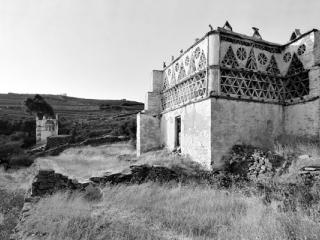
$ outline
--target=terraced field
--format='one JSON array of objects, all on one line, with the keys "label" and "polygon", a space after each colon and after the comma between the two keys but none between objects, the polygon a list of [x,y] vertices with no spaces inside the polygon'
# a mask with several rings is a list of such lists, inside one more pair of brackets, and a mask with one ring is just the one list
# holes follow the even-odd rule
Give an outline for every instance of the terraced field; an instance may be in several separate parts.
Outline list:
[{"label": "terraced field", "polygon": [[[122,114],[133,113],[143,109],[143,104],[139,102],[124,100],[126,99],[118,100],[103,100],[89,99],[77,98],[60,95],[42,95],[45,99],[54,109],[57,114],[64,118],[72,120],[77,120],[81,119],[86,120],[105,120]],[[23,108],[23,102],[29,97],[33,97],[33,94],[18,94],[11,93],[7,94],[0,94],[0,116],[2,120],[17,120],[31,118],[33,117],[27,114],[26,114]]]}]

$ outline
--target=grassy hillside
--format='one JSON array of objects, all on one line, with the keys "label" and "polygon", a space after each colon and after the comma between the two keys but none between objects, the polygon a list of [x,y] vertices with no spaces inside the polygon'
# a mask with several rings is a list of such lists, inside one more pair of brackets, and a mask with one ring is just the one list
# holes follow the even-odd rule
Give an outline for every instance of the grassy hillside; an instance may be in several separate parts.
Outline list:
[{"label": "grassy hillside", "polygon": [[[119,100],[101,100],[77,98],[59,95],[41,95],[52,107],[55,113],[59,115],[59,134],[72,134],[72,142],[80,142],[90,138],[100,137],[108,134],[113,135],[126,135],[135,140],[136,124],[136,113],[140,111],[144,108],[143,104],[135,101]],[[24,106],[24,101],[28,98],[33,98],[35,95],[10,93],[8,94],[0,94],[0,163],[7,163],[11,166],[16,165],[28,165],[32,163],[32,159],[26,158],[25,149],[34,146],[36,142],[35,134],[36,124],[35,117],[26,113]]]},{"label": "grassy hillside", "polygon": [[[56,113],[65,118],[74,119],[84,119],[84,120],[96,118],[103,118],[112,116],[117,115],[122,113],[135,112],[143,109],[143,104],[139,102],[124,100],[126,99],[118,100],[101,100],[78,98],[59,95],[42,95],[48,103],[52,106]],[[35,96],[32,94],[20,94],[11,93],[7,94],[0,94],[0,113],[1,119],[16,120],[32,118],[33,117],[25,113],[23,107],[23,103],[26,99]]]}]

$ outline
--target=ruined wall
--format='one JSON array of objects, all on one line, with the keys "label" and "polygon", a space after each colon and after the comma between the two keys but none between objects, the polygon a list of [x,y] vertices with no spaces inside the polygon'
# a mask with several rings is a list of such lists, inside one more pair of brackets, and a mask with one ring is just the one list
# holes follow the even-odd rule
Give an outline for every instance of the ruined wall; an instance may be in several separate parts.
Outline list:
[{"label": "ruined wall", "polygon": [[169,150],[173,150],[175,148],[176,134],[175,136],[176,131],[175,120],[177,116],[181,116],[181,151],[182,153],[190,156],[193,160],[202,164],[210,169],[211,155],[211,141],[210,137],[211,127],[211,99],[207,99],[196,103],[192,103],[184,106],[180,108],[169,112],[163,113],[161,120],[161,141]]},{"label": "ruined wall", "polygon": [[283,133],[283,109],[282,105],[241,101],[211,98],[211,135],[212,159],[215,167],[220,167],[223,163],[222,156],[226,154],[234,144],[249,144],[262,147],[271,147],[274,138]]},{"label": "ruined wall", "polygon": [[137,155],[139,156],[141,153],[146,152],[153,149],[159,148],[161,144],[160,141],[160,122],[159,118],[146,113],[139,113],[137,116]]},{"label": "ruined wall", "polygon": [[31,191],[31,196],[33,197],[38,196],[42,196],[50,194],[52,194],[59,191],[76,190],[83,190],[91,183],[82,183],[82,184],[75,180],[71,179],[68,178],[68,177],[54,171],[55,170],[49,169],[40,169],[37,175],[33,181]]},{"label": "ruined wall", "polygon": [[49,136],[47,139],[46,147],[47,149],[52,148],[53,148],[63,145],[68,144],[71,140],[71,135],[59,135],[57,136]]}]

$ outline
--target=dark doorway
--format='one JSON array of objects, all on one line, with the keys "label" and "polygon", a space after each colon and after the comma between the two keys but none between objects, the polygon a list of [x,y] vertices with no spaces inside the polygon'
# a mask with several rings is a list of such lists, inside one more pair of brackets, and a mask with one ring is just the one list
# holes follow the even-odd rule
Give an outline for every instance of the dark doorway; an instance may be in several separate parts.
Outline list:
[{"label": "dark doorway", "polygon": [[181,116],[179,116],[175,118],[175,147],[178,148],[180,147],[181,141]]}]

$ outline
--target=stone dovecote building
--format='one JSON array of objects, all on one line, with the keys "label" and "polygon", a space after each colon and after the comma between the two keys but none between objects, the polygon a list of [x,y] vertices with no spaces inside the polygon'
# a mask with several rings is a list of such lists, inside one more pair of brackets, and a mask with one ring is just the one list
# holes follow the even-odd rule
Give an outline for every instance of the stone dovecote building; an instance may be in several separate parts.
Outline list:
[{"label": "stone dovecote building", "polygon": [[221,166],[223,163],[222,156],[228,152],[233,145],[239,143],[270,147],[277,136],[284,134],[311,137],[319,137],[320,123],[320,32],[315,29],[303,34],[298,30],[293,32],[288,43],[282,45],[266,41],[262,39],[257,28],[253,28],[254,32],[253,36],[248,36],[234,32],[227,22],[224,27],[211,30],[162,70],[153,70],[152,75],[152,89],[147,94],[144,112],[138,113],[137,122],[137,154],[162,146],[172,150],[177,149],[208,168]]},{"label": "stone dovecote building", "polygon": [[47,143],[47,139],[48,137],[57,136],[58,134],[58,115],[56,115],[55,118],[54,118],[43,116],[41,120],[37,115],[36,118],[36,143],[39,144],[43,144]]}]

